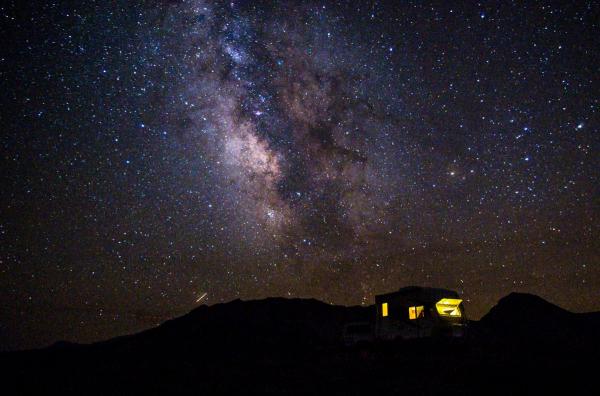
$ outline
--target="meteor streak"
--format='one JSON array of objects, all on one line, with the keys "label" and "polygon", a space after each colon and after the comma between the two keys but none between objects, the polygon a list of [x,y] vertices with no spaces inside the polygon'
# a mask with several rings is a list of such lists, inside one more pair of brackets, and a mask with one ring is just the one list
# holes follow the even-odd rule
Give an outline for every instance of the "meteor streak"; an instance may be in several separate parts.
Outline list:
[{"label": "meteor streak", "polygon": [[204,299],[207,295],[207,292],[204,292],[201,296],[196,299],[196,303],[198,303]]}]

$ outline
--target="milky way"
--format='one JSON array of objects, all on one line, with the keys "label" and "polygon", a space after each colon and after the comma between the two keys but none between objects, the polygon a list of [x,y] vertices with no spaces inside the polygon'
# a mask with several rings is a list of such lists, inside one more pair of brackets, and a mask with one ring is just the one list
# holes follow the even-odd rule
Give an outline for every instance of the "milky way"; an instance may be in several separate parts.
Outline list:
[{"label": "milky way", "polygon": [[530,291],[575,311],[599,309],[597,291],[600,280],[598,238],[598,47],[597,5],[589,1],[571,5],[488,2],[470,5],[383,2],[115,1],[72,6],[51,4],[28,8],[14,1],[2,8],[5,35],[12,42],[0,59],[6,94],[2,114],[3,177],[0,264],[0,301],[9,308],[2,318],[3,348],[37,346],[62,338],[86,342],[141,329],[192,309],[200,297],[208,305],[238,298],[311,297],[338,304],[370,304],[375,295],[411,284],[445,287],[461,292],[473,317],[481,316],[498,298],[511,291]]},{"label": "milky way", "polygon": [[[209,5],[199,3],[183,10],[177,5],[176,30],[188,38],[179,49],[189,61],[186,69],[190,71],[181,85],[186,95],[184,115],[190,122],[185,134],[200,132],[211,136],[211,141],[202,147],[203,155],[220,159],[210,166],[218,176],[213,182],[223,189],[228,202],[221,209],[236,216],[229,227],[242,227],[241,239],[250,243],[251,249],[264,248],[276,252],[286,245],[293,255],[301,259],[309,255],[317,261],[354,257],[358,254],[355,247],[368,238],[371,227],[381,232],[383,219],[390,215],[390,204],[400,192],[395,188],[401,181],[397,161],[386,161],[387,156],[397,156],[392,123],[374,107],[391,106],[394,100],[383,98],[376,104],[360,86],[370,65],[346,64],[345,58],[360,60],[360,50],[344,47],[329,31],[329,20],[342,17],[328,14],[326,7],[299,9],[292,14],[273,11],[263,18],[249,11],[240,13],[235,7],[215,13]],[[180,19],[193,21],[182,30]]]}]

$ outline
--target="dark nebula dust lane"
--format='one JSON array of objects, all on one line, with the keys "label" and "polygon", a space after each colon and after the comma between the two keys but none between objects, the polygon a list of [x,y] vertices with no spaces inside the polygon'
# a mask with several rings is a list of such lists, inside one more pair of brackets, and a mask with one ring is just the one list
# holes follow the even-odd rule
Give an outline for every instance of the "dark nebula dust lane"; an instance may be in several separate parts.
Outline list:
[{"label": "dark nebula dust lane", "polygon": [[511,290],[534,293],[573,311],[599,310],[598,173],[599,43],[597,2],[523,4],[493,0],[470,4],[363,1],[128,1],[50,2],[33,6],[11,1],[0,8],[3,35],[9,40],[0,57],[2,89],[2,177],[0,232],[0,303],[7,308],[0,315],[0,347],[6,349],[39,346],[61,339],[90,341],[139,330],[188,311],[198,304],[272,296],[311,297],[337,304],[371,304],[375,295],[411,284],[451,288],[464,295],[470,315],[476,318]]}]

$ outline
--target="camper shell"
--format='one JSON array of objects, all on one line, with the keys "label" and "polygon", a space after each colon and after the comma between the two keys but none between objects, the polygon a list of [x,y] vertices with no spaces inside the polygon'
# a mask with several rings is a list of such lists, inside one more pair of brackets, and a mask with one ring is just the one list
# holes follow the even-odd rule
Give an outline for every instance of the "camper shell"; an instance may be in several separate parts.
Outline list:
[{"label": "camper shell", "polygon": [[395,292],[375,296],[376,308],[375,337],[381,340],[388,340],[400,338],[405,339],[438,336],[461,337],[465,332],[466,318],[463,304],[457,292],[445,289],[411,286],[402,288]]}]

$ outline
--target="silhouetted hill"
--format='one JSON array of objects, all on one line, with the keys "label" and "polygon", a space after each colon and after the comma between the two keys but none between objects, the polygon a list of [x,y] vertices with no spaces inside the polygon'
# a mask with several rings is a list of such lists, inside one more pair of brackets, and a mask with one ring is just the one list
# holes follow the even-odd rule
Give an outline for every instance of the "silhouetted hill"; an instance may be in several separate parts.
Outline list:
[{"label": "silhouetted hill", "polygon": [[479,322],[473,322],[470,336],[460,339],[434,338],[408,341],[378,342],[351,347],[342,346],[341,339],[344,323],[374,320],[374,307],[346,307],[329,305],[315,300],[273,298],[255,301],[237,301],[197,308],[188,314],[141,333],[88,345],[61,343],[42,350],[0,354],[0,368],[5,394],[232,394],[440,394],[507,394],[551,392],[565,385],[570,386],[570,394],[590,386],[593,366],[585,362],[598,356],[597,326],[600,320],[597,313],[573,314],[532,295],[514,293],[504,298]]},{"label": "silhouetted hill", "polygon": [[541,326],[547,324],[572,319],[573,314],[535,295],[523,293],[512,293],[501,299],[486,315],[481,318],[480,323],[494,327],[511,327],[520,324],[524,324],[536,326]]},{"label": "silhouetted hill", "polygon": [[263,300],[244,301],[236,300],[227,303],[210,306],[200,306],[184,316],[168,321],[157,327],[132,336],[121,337],[111,340],[95,344],[95,348],[118,350],[125,348],[129,350],[143,350],[148,347],[173,349],[202,348],[202,354],[215,353],[221,355],[240,351],[272,349],[279,350],[283,343],[289,348],[298,349],[309,347],[335,346],[341,342],[342,329],[345,323],[356,321],[368,321],[374,313],[373,307],[348,307],[331,305],[312,299],[267,298]]},{"label": "silhouetted hill", "polygon": [[599,313],[576,314],[563,309],[535,295],[520,293],[512,293],[502,299],[478,322],[473,324],[473,330],[489,342],[514,345],[520,348],[525,342],[534,347],[550,347],[563,350],[578,350],[587,348],[590,341],[594,341],[594,334],[600,334],[600,317]]}]

